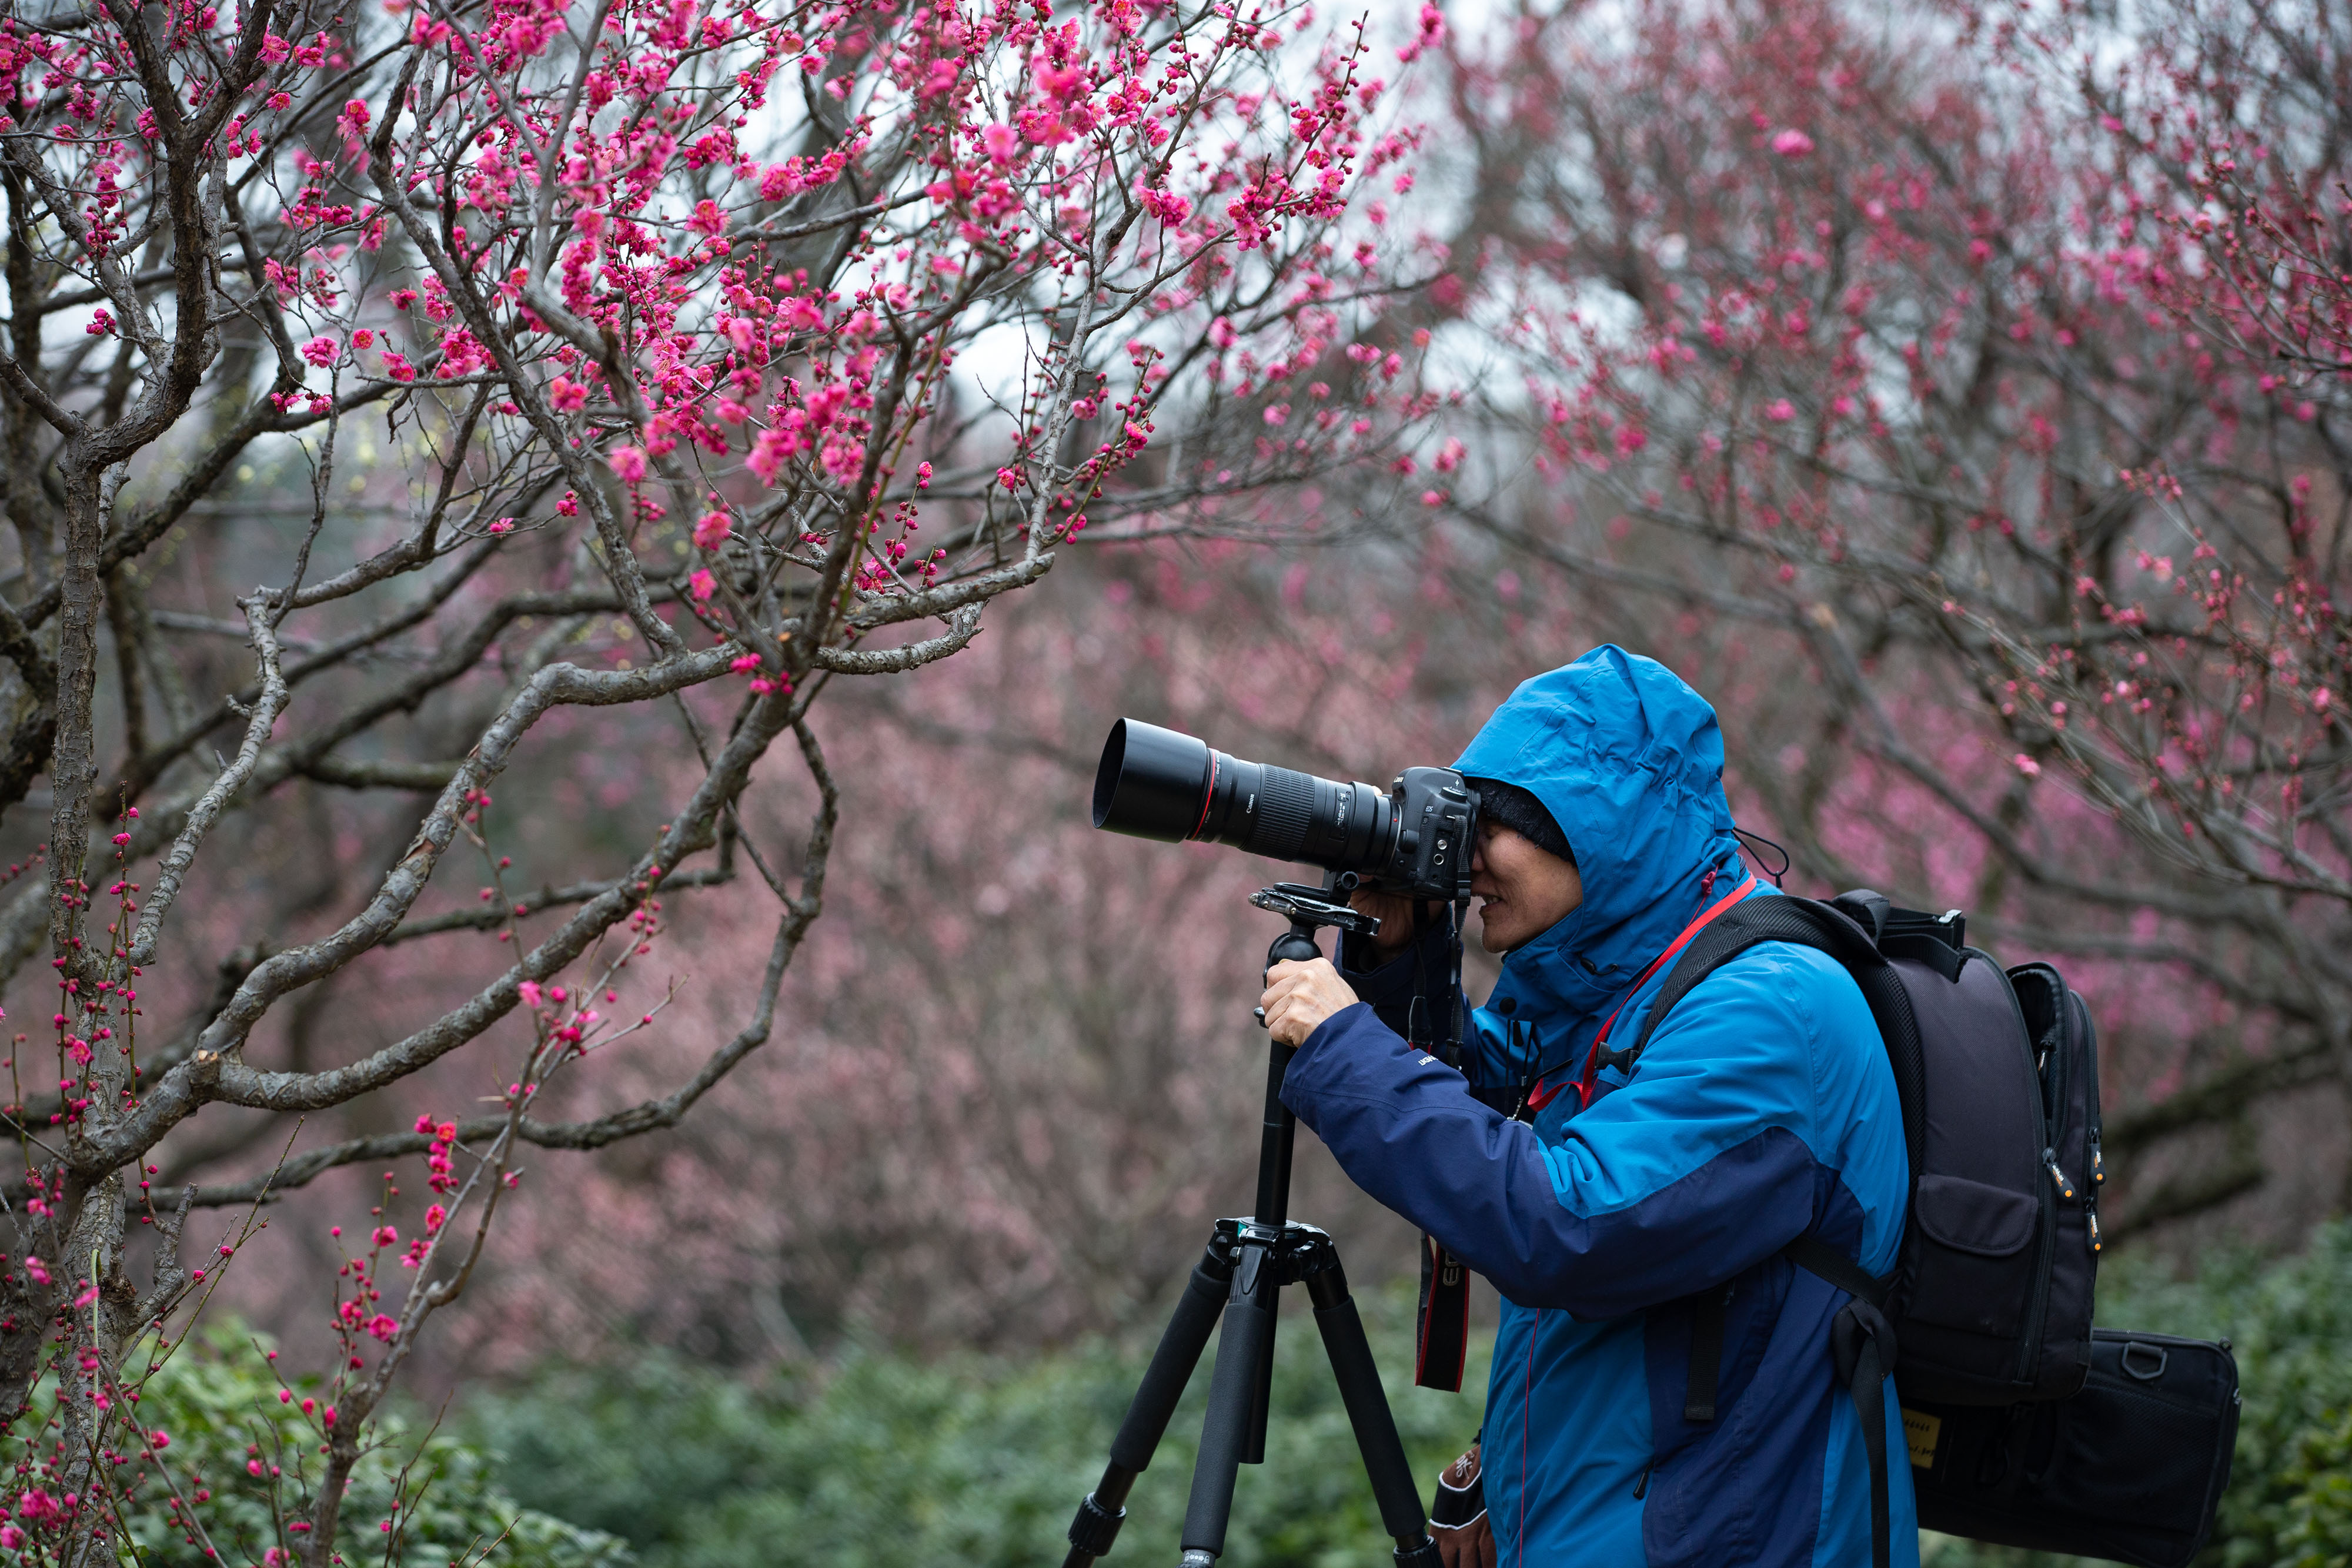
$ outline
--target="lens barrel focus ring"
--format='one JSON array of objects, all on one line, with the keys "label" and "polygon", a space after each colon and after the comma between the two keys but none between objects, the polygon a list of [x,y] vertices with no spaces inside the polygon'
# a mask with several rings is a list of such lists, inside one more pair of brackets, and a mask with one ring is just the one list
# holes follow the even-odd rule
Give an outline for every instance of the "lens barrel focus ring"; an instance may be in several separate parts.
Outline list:
[{"label": "lens barrel focus ring", "polygon": [[1274,766],[1264,767],[1257,819],[1247,847],[1257,852],[1280,859],[1294,859],[1305,842],[1307,826],[1313,815],[1316,781],[1311,776]]}]

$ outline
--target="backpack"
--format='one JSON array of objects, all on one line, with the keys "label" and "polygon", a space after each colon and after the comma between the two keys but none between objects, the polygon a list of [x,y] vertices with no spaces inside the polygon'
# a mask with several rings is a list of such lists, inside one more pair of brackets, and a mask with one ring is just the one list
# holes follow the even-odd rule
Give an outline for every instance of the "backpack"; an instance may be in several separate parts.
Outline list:
[{"label": "backpack", "polygon": [[[1630,1069],[1671,1007],[1715,969],[1763,941],[1813,947],[1838,961],[1856,980],[1881,1031],[1896,1082],[1911,1177],[1903,1241],[1894,1272],[1879,1280],[1810,1232],[1782,1250],[1792,1262],[1852,1295],[1832,1327],[1836,1366],[1854,1402],[1870,1463],[1875,1568],[1890,1562],[1885,1377],[1896,1374],[1904,1399],[1961,1406],[2014,1406],[2065,1399],[2082,1388],[2093,1364],[2092,1301],[2099,1250],[2100,1124],[2095,1037],[2084,1003],[2047,963],[2003,967],[1965,941],[1964,916],[1898,910],[1875,892],[1854,891],[1825,903],[1788,895],[1742,900],[1706,924],[1675,963],[1636,1040],[1604,1063]],[[1686,1418],[1712,1420],[1725,1327],[1722,1297],[1711,1291],[1696,1301]]]}]

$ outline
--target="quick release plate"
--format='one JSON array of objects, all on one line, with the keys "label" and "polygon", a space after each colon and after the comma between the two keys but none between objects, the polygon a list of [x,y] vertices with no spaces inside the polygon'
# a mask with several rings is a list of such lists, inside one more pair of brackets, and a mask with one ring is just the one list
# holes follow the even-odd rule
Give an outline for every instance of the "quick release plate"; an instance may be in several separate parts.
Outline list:
[{"label": "quick release plate", "polygon": [[1334,927],[1351,934],[1369,936],[1378,933],[1380,920],[1328,898],[1325,888],[1306,884],[1278,883],[1250,895],[1251,904],[1303,924]]}]

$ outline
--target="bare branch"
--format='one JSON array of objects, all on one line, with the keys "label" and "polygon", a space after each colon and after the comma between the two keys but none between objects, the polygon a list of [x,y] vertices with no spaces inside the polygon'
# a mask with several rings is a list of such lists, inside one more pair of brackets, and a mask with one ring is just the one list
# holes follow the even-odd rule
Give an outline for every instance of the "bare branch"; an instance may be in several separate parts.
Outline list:
[{"label": "bare branch", "polygon": [[[482,905],[404,922],[379,944],[387,946],[408,940],[456,931],[497,930],[512,918],[525,917],[553,908],[576,905],[635,885],[625,878],[544,888],[518,896],[504,906]],[[733,873],[722,867],[682,872],[663,880],[664,891],[722,885],[734,880]]]},{"label": "bare branch", "polygon": [[134,968],[151,962],[158,933],[180,891],[185,874],[208,831],[252,775],[264,745],[288,699],[288,688],[279,670],[274,596],[264,591],[248,598],[244,604],[259,668],[260,694],[236,756],[190,810],[178,838],[160,865],[126,960]]},{"label": "bare branch", "polygon": [[461,761],[414,762],[385,759],[352,759],[330,756],[295,760],[289,765],[296,775],[346,789],[383,789],[438,792],[449,783],[462,765]]},{"label": "bare branch", "polygon": [[820,668],[840,674],[865,674],[903,673],[946,657],[967,646],[979,630],[981,604],[969,604],[948,616],[950,630],[942,635],[890,650],[872,651],[851,651],[819,646],[811,654],[812,663]]},{"label": "bare branch", "polygon": [[[813,734],[803,722],[794,727],[812,777],[819,788],[820,802],[804,853],[801,889],[781,917],[750,1022],[707,1060],[691,1079],[668,1094],[588,1120],[548,1124],[525,1116],[512,1124],[515,1137],[541,1147],[587,1151],[676,1124],[695,1103],[770,1036],[780,984],[806,933],[821,912],[825,874],[838,818],[839,794]],[[413,1133],[353,1139],[281,1162],[273,1171],[247,1182],[202,1188],[194,1200],[201,1206],[217,1207],[271,1200],[336,1167],[424,1153],[437,1137]],[[457,1139],[467,1144],[496,1136],[509,1125],[509,1116],[475,1118],[457,1124]]]}]

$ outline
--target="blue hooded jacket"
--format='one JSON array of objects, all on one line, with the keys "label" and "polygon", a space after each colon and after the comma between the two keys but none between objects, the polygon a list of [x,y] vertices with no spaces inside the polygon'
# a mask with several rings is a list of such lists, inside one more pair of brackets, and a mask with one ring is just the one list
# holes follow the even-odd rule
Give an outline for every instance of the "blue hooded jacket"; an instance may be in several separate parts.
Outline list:
[{"label": "blue hooded jacket", "polygon": [[[1282,1097],[1361,1187],[1432,1234],[1497,1287],[1504,1300],[1480,1447],[1499,1568],[1664,1568],[1667,1564],[1866,1565],[1871,1562],[1869,1477],[1857,1416],[1833,1367],[1830,1323],[1846,1295],[1779,1256],[1786,1243],[1811,1230],[1883,1276],[1896,1260],[1908,1178],[1896,1092],[1877,1030],[1858,988],[1836,963],[1811,949],[1766,943],[1721,967],[1675,1004],[1631,1071],[1602,1071],[1588,1106],[1573,1089],[1547,1099],[1530,1126],[1474,1099],[1465,1077],[1400,1038],[1413,971],[1437,961],[1423,951],[1366,974],[1342,959],[1362,1001],[1325,1020],[1289,1063]],[[1643,974],[1696,916],[1746,880],[1721,780],[1724,748],[1713,709],[1657,663],[1608,645],[1521,685],[1474,738],[1455,768],[1532,791],[1571,843],[1586,893],[1580,908],[1508,957],[1488,1004],[1475,1011],[1473,1075],[1486,1087],[1572,1079],[1612,1012],[1612,1046],[1634,1041],[1665,972]],[[1694,1296],[1728,1292],[1716,1420],[1685,1420]],[[1916,1564],[1915,1499],[1899,1448],[1891,1475],[1894,1564]],[[1892,1382],[1886,1387],[1888,1431],[1902,1430]]]}]

